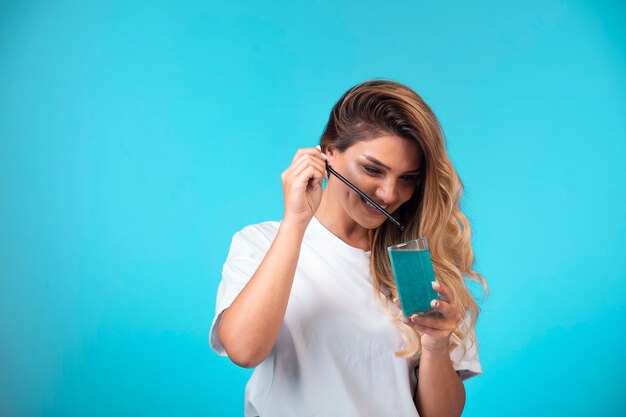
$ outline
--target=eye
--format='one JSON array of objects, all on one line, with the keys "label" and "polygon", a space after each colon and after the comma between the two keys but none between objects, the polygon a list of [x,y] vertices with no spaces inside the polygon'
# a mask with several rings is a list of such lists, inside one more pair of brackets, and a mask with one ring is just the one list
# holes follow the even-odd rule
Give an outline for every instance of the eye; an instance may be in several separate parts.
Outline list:
[{"label": "eye", "polygon": [[417,182],[419,178],[419,176],[417,175],[408,175],[403,177],[402,177],[405,182],[409,183],[413,182]]},{"label": "eye", "polygon": [[377,175],[381,174],[381,171],[375,168],[367,166],[364,166],[365,171],[373,175]]}]

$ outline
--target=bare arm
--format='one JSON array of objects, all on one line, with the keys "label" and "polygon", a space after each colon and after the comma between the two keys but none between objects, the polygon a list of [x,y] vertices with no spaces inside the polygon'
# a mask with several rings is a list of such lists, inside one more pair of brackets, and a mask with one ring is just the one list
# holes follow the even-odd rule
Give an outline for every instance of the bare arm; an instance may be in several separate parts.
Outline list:
[{"label": "bare arm", "polygon": [[314,148],[302,148],[296,153],[289,168],[282,173],[281,177],[283,184],[285,199],[285,215],[275,238],[256,271],[228,308],[223,311],[217,330],[218,338],[231,360],[240,366],[248,368],[257,366],[269,355],[278,336],[286,311],[302,243],[307,226],[320,203],[322,194],[321,184],[325,174],[325,164],[321,152]]},{"label": "bare arm", "polygon": [[265,359],[272,349],[283,321],[300,252],[300,247],[304,233],[302,229],[282,222],[278,233],[265,257],[252,277],[233,302],[223,313],[217,331],[218,336],[228,355],[237,365],[249,368],[255,367]]},{"label": "bare arm", "polygon": [[418,413],[423,417],[456,417],[461,416],[465,404],[466,394],[464,385],[460,377],[453,368],[450,356],[446,348],[439,352],[423,351],[420,360],[419,372],[415,395],[415,403]]},{"label": "bare arm", "polygon": [[[431,307],[441,313],[441,317],[430,317],[421,313],[415,314],[406,320],[406,324],[414,328],[420,336],[421,346],[418,381],[414,398],[415,405],[418,412],[422,417],[457,417],[461,415],[465,405],[466,395],[464,384],[461,378],[454,369],[448,348],[450,336],[461,321],[463,315],[454,307],[454,298],[450,288],[441,282],[437,281],[432,283],[433,288],[439,293],[439,300],[431,300]],[[396,300],[398,308],[401,308],[400,302]]]}]

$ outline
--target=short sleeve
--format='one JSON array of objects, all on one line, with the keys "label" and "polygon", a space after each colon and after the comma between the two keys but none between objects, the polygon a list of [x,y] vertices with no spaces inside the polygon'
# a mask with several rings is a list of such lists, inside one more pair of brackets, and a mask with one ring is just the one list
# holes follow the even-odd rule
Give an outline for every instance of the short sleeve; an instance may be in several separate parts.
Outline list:
[{"label": "short sleeve", "polygon": [[222,312],[229,307],[240,292],[245,286],[256,271],[264,255],[259,248],[259,242],[254,242],[254,236],[252,232],[249,228],[244,228],[233,236],[227,258],[222,269],[222,277],[217,290],[215,311],[215,315],[212,322],[209,335],[209,342],[212,349],[221,356],[227,356],[225,350],[218,337],[217,331],[221,317]]},{"label": "short sleeve", "polygon": [[474,327],[468,334],[467,330],[469,327],[471,317],[468,315],[464,320],[461,326],[467,334],[463,341],[465,346],[458,346],[450,353],[450,355],[453,365],[453,367],[461,378],[463,381],[477,375],[482,374],[482,368],[478,354],[478,344]]}]

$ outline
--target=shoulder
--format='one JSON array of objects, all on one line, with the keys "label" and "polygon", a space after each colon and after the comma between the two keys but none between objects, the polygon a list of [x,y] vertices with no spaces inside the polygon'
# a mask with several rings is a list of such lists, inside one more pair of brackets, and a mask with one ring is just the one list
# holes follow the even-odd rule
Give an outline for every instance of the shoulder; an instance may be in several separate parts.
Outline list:
[{"label": "shoulder", "polygon": [[247,238],[270,237],[274,238],[276,234],[280,225],[280,221],[267,221],[248,225],[240,229],[233,235],[243,239]]},{"label": "shoulder", "polygon": [[259,223],[248,225],[236,231],[232,238],[231,247],[242,247],[255,248],[261,250],[267,250],[276,236],[281,221],[266,221]]}]

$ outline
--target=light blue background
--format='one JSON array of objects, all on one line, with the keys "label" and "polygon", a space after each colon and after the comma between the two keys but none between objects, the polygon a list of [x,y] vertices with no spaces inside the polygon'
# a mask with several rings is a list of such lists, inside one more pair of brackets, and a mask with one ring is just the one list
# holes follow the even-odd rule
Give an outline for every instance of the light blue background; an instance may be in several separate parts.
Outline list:
[{"label": "light blue background", "polygon": [[424,97],[438,115],[448,136],[449,152],[466,187],[463,208],[472,223],[477,270],[485,275],[493,293],[483,305],[477,331],[484,374],[467,381],[466,416],[615,416],[626,409],[623,392],[626,288],[626,142],[626,9],[623,2],[541,0],[521,2],[331,1],[301,2],[67,2],[0,2],[0,416],[241,416],[245,384],[252,370],[242,369],[211,351],[207,339],[221,270],[233,233],[249,223],[280,219],[283,212],[280,176],[299,147],[316,146],[332,105],[347,88],[372,77],[387,77],[407,84]]}]

